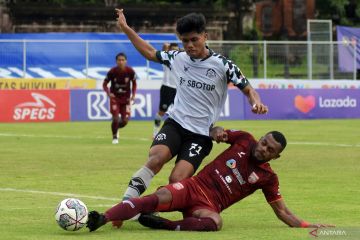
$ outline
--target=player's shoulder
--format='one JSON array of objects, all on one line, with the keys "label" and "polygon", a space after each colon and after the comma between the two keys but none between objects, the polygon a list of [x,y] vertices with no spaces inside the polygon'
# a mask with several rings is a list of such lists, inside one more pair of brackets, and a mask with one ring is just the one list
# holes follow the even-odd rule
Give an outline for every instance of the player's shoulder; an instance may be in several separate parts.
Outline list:
[{"label": "player's shoulder", "polygon": [[126,68],[126,72],[131,73],[135,73],[135,70],[130,66],[126,66],[125,70]]},{"label": "player's shoulder", "polygon": [[234,65],[233,61],[231,60],[227,57],[219,53],[212,51],[212,55],[211,57],[214,61],[218,61],[217,62],[222,64],[224,67],[232,65]]},{"label": "player's shoulder", "polygon": [[116,70],[116,66],[112,67],[109,69],[109,72],[114,72]]},{"label": "player's shoulder", "polygon": [[173,50],[166,52],[175,59],[176,58],[181,57],[185,57],[187,55],[185,51],[183,50]]},{"label": "player's shoulder", "polygon": [[112,76],[116,75],[116,71],[117,73],[116,68],[118,67],[115,66],[111,68],[110,68],[107,74],[108,76]]},{"label": "player's shoulder", "polygon": [[250,133],[242,130],[230,129],[228,129],[228,134],[233,135],[237,136],[236,137],[236,138],[244,140],[244,139],[249,140],[255,140],[254,136]]},{"label": "player's shoulder", "polygon": [[269,162],[265,162],[267,163],[264,163],[258,166],[267,172],[269,173],[267,180],[271,183],[272,182],[278,182],[278,177],[276,173],[271,167],[270,163]]}]

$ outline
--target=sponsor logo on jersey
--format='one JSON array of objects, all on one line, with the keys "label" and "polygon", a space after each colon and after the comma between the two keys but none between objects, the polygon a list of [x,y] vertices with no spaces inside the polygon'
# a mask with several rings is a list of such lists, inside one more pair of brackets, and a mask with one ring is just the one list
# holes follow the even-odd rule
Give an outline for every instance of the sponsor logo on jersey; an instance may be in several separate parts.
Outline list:
[{"label": "sponsor logo on jersey", "polygon": [[43,94],[32,92],[31,95],[34,100],[33,102],[26,102],[16,105],[14,109],[13,118],[15,120],[50,120],[54,119],[55,116],[56,106],[55,102]]},{"label": "sponsor logo on jersey", "polygon": [[157,141],[162,141],[166,139],[166,134],[165,133],[161,133],[157,135],[156,138]]},{"label": "sponsor logo on jersey", "polygon": [[184,188],[183,184],[179,182],[177,183],[172,184],[172,187],[177,190],[180,190]]},{"label": "sponsor logo on jersey", "polygon": [[182,84],[185,83],[186,80],[182,77],[180,77],[180,85],[184,85]]},{"label": "sponsor logo on jersey", "polygon": [[187,72],[188,71],[190,67],[188,67],[184,65],[184,71]]},{"label": "sponsor logo on jersey", "polygon": [[233,168],[235,169],[232,169],[232,171],[235,176],[240,184],[240,185],[244,185],[246,183],[243,178],[241,174],[240,173],[237,168]]},{"label": "sponsor logo on jersey", "polygon": [[247,154],[243,152],[239,152],[237,153],[241,159],[243,155],[244,156]]},{"label": "sponsor logo on jersey", "polygon": [[232,159],[228,160],[227,159],[226,166],[230,168],[240,184],[241,185],[245,184],[246,183],[243,178],[242,176],[236,167],[236,160]]},{"label": "sponsor logo on jersey", "polygon": [[228,183],[220,173],[218,169],[215,169],[215,172],[219,177],[226,187],[230,194],[232,194],[232,191],[229,185],[228,184]]},{"label": "sponsor logo on jersey", "polygon": [[210,78],[215,78],[217,75],[215,71],[216,70],[210,69],[208,69],[206,73],[206,76]]},{"label": "sponsor logo on jersey", "polygon": [[193,80],[187,80],[187,85],[185,86],[193,88],[200,89],[208,91],[212,91],[215,90],[215,85],[213,84],[209,84],[200,82]]},{"label": "sponsor logo on jersey", "polygon": [[236,168],[236,160],[232,159],[231,159],[226,162],[226,166],[232,169]]},{"label": "sponsor logo on jersey", "polygon": [[248,178],[248,182],[252,184],[256,183],[259,179],[258,175],[254,172],[252,172],[249,176]]},{"label": "sponsor logo on jersey", "polygon": [[232,181],[232,177],[229,175],[228,174],[225,178],[226,182],[230,184]]}]

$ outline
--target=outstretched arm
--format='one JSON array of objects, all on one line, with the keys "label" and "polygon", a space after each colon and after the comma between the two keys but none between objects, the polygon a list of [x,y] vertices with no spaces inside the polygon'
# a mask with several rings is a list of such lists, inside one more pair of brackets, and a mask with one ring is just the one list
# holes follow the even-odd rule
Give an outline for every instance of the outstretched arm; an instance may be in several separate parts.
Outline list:
[{"label": "outstretched arm", "polygon": [[156,49],[147,42],[140,37],[134,30],[127,25],[126,19],[123,13],[123,9],[116,9],[116,12],[118,16],[117,20],[117,24],[128,37],[129,39],[138,51],[147,59],[151,61],[159,62],[159,61],[156,56]]},{"label": "outstretched arm", "polygon": [[287,208],[283,199],[282,199],[277,200],[277,201],[269,203],[273,209],[277,217],[286,224],[291,227],[313,228],[326,227],[334,227],[334,225],[327,224],[313,223],[309,223],[303,220],[302,220],[295,215]]},{"label": "outstretched arm", "polygon": [[252,107],[252,112],[258,114],[264,114],[268,112],[268,107],[262,103],[259,95],[253,87],[249,84],[244,89],[243,87],[242,91],[247,97],[249,102]]}]

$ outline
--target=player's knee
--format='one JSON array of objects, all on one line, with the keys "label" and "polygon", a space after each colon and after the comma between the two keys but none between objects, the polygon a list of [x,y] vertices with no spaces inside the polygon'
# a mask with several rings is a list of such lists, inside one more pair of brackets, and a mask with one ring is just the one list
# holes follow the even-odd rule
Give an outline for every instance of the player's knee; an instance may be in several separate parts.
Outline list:
[{"label": "player's knee", "polygon": [[169,183],[175,183],[183,180],[187,178],[191,177],[191,174],[189,174],[182,172],[173,172],[169,177]]},{"label": "player's knee", "polygon": [[155,194],[158,198],[159,200],[159,204],[166,204],[171,203],[172,199],[172,195],[170,191],[167,188],[163,187],[159,189],[155,192]]},{"label": "player's knee", "polygon": [[222,219],[220,215],[217,214],[209,217],[213,220],[216,225],[217,229],[215,230],[217,231],[221,230],[223,224]]},{"label": "player's knee", "polygon": [[118,115],[114,114],[113,116],[112,114],[112,120],[116,122],[119,122],[120,118]]},{"label": "player's knee", "polygon": [[121,128],[125,127],[128,123],[128,119],[123,119],[119,124],[119,128]]},{"label": "player's knee", "polygon": [[169,183],[173,183],[178,182],[190,177],[194,174],[195,170],[194,166],[189,162],[185,160],[181,160],[176,163],[176,164],[170,175],[169,179]]}]

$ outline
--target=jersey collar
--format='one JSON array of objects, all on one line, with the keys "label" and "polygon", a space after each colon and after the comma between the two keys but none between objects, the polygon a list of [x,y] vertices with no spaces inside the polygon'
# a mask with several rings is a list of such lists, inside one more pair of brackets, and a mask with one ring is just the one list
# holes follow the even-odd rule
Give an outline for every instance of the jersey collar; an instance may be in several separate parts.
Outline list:
[{"label": "jersey collar", "polygon": [[[206,49],[210,50],[209,51],[209,54],[204,58],[199,61],[205,61],[206,60],[214,54],[214,51],[207,46],[206,45]],[[196,62],[196,59],[193,58],[189,56],[192,61],[195,62]]]}]

